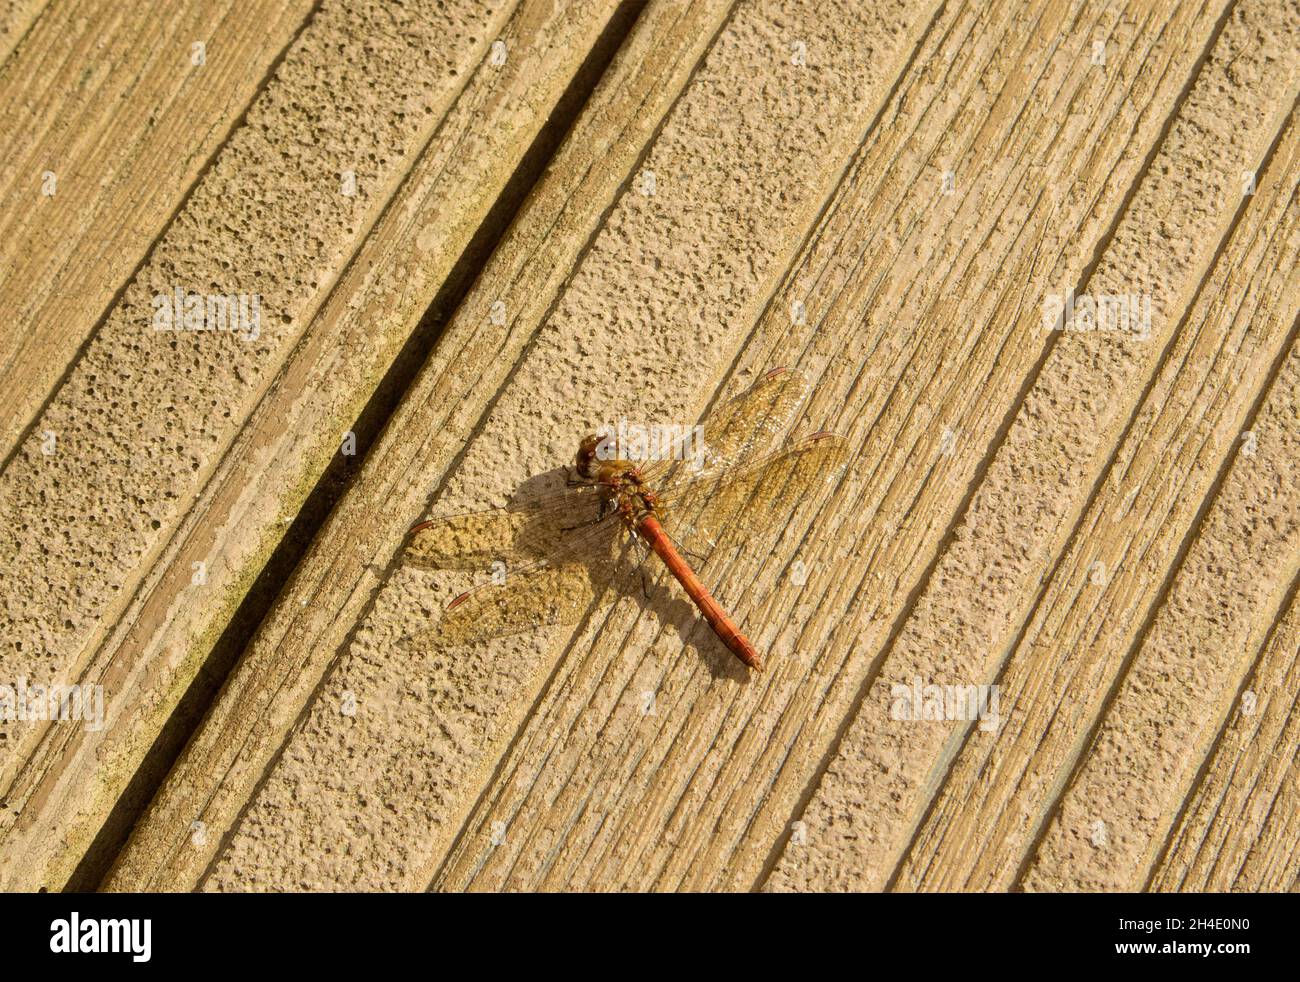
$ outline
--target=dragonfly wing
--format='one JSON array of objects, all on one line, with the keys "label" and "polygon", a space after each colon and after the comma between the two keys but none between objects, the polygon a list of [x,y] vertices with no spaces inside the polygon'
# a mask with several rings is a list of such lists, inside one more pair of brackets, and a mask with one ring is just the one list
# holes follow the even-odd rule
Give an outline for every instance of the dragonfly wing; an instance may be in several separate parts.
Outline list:
[{"label": "dragonfly wing", "polygon": [[719,472],[747,459],[764,455],[793,422],[797,411],[810,388],[807,378],[798,371],[782,368],[770,372],[744,392],[714,408],[700,423],[700,438],[691,433],[689,443],[675,447],[673,453],[643,468],[646,479],[653,484],[666,484],[681,478]]},{"label": "dragonfly wing", "polygon": [[765,376],[743,393],[717,407],[702,422],[704,445],[704,469],[709,471],[730,467],[747,458],[760,456],[768,452],[776,440],[787,431],[809,389],[808,381],[802,373],[788,369],[778,369]]},{"label": "dragonfly wing", "polygon": [[564,551],[564,543],[574,529],[594,524],[600,516],[602,495],[597,487],[580,487],[521,505],[457,515],[422,522],[413,529],[404,554],[404,561],[427,568],[473,570],[489,568],[496,561],[523,561],[541,559]]},{"label": "dragonfly wing", "polygon": [[543,566],[512,578],[507,574],[504,584],[484,587],[465,595],[445,612],[438,626],[439,634],[450,643],[463,643],[524,633],[545,626],[575,623],[597,603],[598,594],[604,592],[596,582],[592,571],[578,564],[563,564],[555,566]]},{"label": "dragonfly wing", "polygon": [[748,537],[779,530],[799,505],[818,496],[819,492],[837,480],[848,459],[848,443],[837,434],[821,433],[802,439],[773,454],[722,473],[690,479],[660,494],[664,515],[661,521],[674,537],[687,548],[707,552],[727,538]]},{"label": "dragonfly wing", "polygon": [[616,597],[621,577],[632,570],[625,550],[629,544],[610,535],[612,529],[606,522],[569,537],[557,554],[582,557],[581,561],[552,559],[535,561],[513,569],[508,564],[503,567],[501,581],[486,584],[457,597],[447,608],[438,624],[409,640],[437,639],[454,645],[526,633],[541,627],[578,622],[589,610]]}]

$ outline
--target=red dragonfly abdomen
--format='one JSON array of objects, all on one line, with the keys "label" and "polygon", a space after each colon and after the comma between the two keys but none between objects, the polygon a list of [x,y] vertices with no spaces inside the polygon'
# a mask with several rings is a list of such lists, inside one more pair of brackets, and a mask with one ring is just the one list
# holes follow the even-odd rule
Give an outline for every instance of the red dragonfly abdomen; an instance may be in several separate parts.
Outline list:
[{"label": "red dragonfly abdomen", "polygon": [[648,514],[637,523],[637,530],[651,548],[663,561],[671,573],[681,584],[720,640],[746,665],[758,671],[762,671],[762,662],[756,648],[741,632],[735,622],[713,597],[680,553],[655,517]]}]

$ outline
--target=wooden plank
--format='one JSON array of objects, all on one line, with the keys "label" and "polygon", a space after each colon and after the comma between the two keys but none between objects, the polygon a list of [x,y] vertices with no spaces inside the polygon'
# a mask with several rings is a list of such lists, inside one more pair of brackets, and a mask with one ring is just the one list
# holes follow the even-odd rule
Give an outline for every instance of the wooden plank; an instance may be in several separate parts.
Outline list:
[{"label": "wooden plank", "polygon": [[[1178,83],[1156,72],[1129,90],[1162,17],[1116,26],[1115,78],[1089,74],[1086,39],[1106,10],[1057,7],[1042,15],[1011,5],[982,12],[957,7],[940,15],[914,63],[927,68],[907,77],[832,207],[737,364],[751,375],[775,364],[796,364],[821,381],[805,423],[843,429],[861,450],[833,503],[812,527],[796,521],[769,556],[766,542],[713,577],[772,653],[772,673],[733,694],[707,677],[720,671],[665,632],[654,641],[651,667],[637,661],[655,622],[621,615],[603,621],[597,644],[581,644],[519,741],[438,882],[440,887],[750,887],[868,669],[890,621],[936,544],[987,439],[1040,350],[1036,325],[991,278],[998,268],[1016,281],[1076,277],[1110,214],[1099,200],[1118,203],[1140,157],[1125,140],[1097,138],[1129,98],[1142,115],[1177,94]],[[1029,125],[1046,105],[1079,105],[1094,91],[1106,92],[1089,111],[1083,138]],[[1062,200],[1055,247],[1042,241],[1053,204],[1043,195],[1038,168],[1079,178]],[[810,577],[802,592],[774,587],[797,554]],[[1136,143],[1153,139],[1164,116],[1158,109],[1125,134]],[[940,190],[947,161],[961,178],[949,208]],[[939,449],[948,428],[963,434],[951,462]],[[809,325],[790,325],[790,303],[806,301]],[[642,692],[654,692],[655,715],[641,715]],[[1196,50],[1166,52],[1190,70]],[[1079,34],[1062,37],[1061,22],[1080,22]],[[862,228],[883,228],[879,239],[862,240]],[[953,239],[953,222],[963,222],[962,242]],[[972,374],[956,387],[959,366]]]},{"label": "wooden plank", "polygon": [[1230,715],[1226,731],[1218,741],[1204,777],[1193,792],[1148,886],[1153,890],[1281,892],[1292,888],[1300,876],[1300,673],[1300,602],[1293,586],[1292,595]]},{"label": "wooden plank", "polygon": [[[698,414],[700,395],[761,309],[856,144],[925,26],[916,9],[873,11],[852,3],[739,6],[626,182],[527,350],[459,459],[452,452],[435,463],[455,466],[437,496],[440,509],[503,499],[511,488],[572,456],[574,436],[609,415]],[[394,888],[425,885],[558,657],[553,634],[464,650],[396,650],[393,643],[425,624],[456,584],[405,565],[388,576],[307,707],[202,882],[207,890],[242,885],[265,889],[280,883]],[[411,500],[426,503],[440,471],[405,473],[389,506],[409,523],[420,511],[404,512]],[[804,65],[792,62],[792,42],[806,36],[819,55]],[[433,419],[446,408],[444,397],[416,418]],[[390,557],[402,539],[394,528],[383,545]],[[356,714],[340,713],[349,692],[356,696]],[[338,767],[342,747],[353,763]],[[658,176],[651,195],[647,172]]]},{"label": "wooden plank", "polygon": [[[1291,105],[1275,94],[1294,91],[1293,59],[1285,45],[1257,45],[1259,31],[1288,38],[1292,19],[1275,4],[1244,4],[1235,7],[1213,49],[1105,248],[1085,282],[1059,278],[1049,286],[1027,289],[1029,316],[1040,330],[1043,297],[1077,282],[1076,293],[1151,296],[1153,310],[1150,337],[1115,331],[1059,334],[907,619],[900,625],[860,705],[766,885],[773,889],[880,889],[888,883],[971,724],[963,721],[909,719],[894,706],[893,684],[979,685],[993,681],[1047,574],[1069,536],[1184,311],[1195,296],[1240,205],[1240,172],[1258,168]],[[1179,215],[1179,231],[1172,241],[1164,221]],[[1191,35],[1204,45],[1211,34],[1204,28]]]},{"label": "wooden plank", "polygon": [[[205,723],[175,767],[107,881],[111,889],[190,889],[196,886],[323,676],[368,608],[376,582],[376,566],[386,564],[483,414],[487,402],[506,378],[560,294],[568,278],[727,14],[730,2],[693,3],[654,3],[643,13],[542,179],[444,333],[443,339],[397,411],[383,439],[368,453],[362,474],[340,504],[252,643]],[[192,835],[193,822],[200,822],[204,835]],[[402,275],[419,276],[419,267]]]},{"label": "wooden plank", "polygon": [[[877,129],[871,133],[834,202],[737,362],[751,376],[777,364],[797,365],[820,382],[802,420],[846,432],[857,454],[834,495],[815,516],[793,515],[777,543],[762,541],[722,562],[712,577],[770,653],[771,672],[735,690],[711,677],[722,672],[644,614],[606,618],[595,645],[580,644],[521,737],[437,883],[444,888],[732,889],[753,887],[888,636],[888,632],[945,533],[987,446],[1046,343],[1036,305],[1023,299],[1056,284],[1077,282],[1174,102],[1219,11],[1143,7],[1139,17],[1101,5],[1057,5],[1046,9],[1010,4],[976,9],[953,5],[939,15]],[[1087,55],[1098,32],[1113,39],[1106,72],[1097,71]],[[807,305],[807,325],[790,323],[795,300]],[[1044,187],[1044,174],[1061,181],[1055,202]],[[954,195],[944,195],[943,171],[955,171]],[[646,692],[654,693],[655,714],[642,713]],[[1161,34],[1182,42],[1152,50]],[[798,589],[796,558],[808,580]]]},{"label": "wooden plank", "polygon": [[[1183,802],[1238,699],[1241,686],[1300,571],[1300,341],[1294,341],[1251,428],[1257,444],[1254,453],[1238,453],[1164,601],[1107,710],[1088,755],[1066,789],[1022,882],[1026,890],[1134,890],[1145,886]],[[1285,880],[1297,875],[1293,865]]]},{"label": "wooden plank", "polygon": [[[152,4],[55,0],[27,34],[21,49],[0,71],[0,133],[4,133],[5,167],[0,174],[0,302],[22,326],[0,334],[0,459],[6,458],[81,348],[247,108],[272,65],[298,31],[313,6],[311,0],[258,0],[254,3]],[[202,42],[201,65],[193,45]]]},{"label": "wooden plank", "polygon": [[[388,4],[337,5],[318,12],[43,414],[37,430],[58,433],[58,451],[51,460],[30,440],[0,477],[0,513],[5,519],[3,562],[20,603],[6,609],[6,636],[15,643],[0,654],[4,676],[104,684],[109,724],[101,730],[8,723],[0,770],[8,806],[0,815],[0,881],[10,886],[57,884],[67,876],[186,687],[305,493],[341,442],[341,434],[427,306],[400,295],[404,283],[351,260],[381,216],[404,235],[377,239],[367,254],[445,272],[501,189],[587,50],[570,40],[598,33],[614,3],[568,8],[467,1],[395,13]],[[165,332],[152,330],[153,297],[177,288],[260,295],[263,319],[257,332]],[[524,73],[503,75],[489,48],[512,22],[523,40]],[[421,153],[449,183],[410,186],[428,201],[398,195]],[[330,333],[359,297],[363,315],[342,348]],[[238,483],[251,467],[276,494],[249,502]],[[205,582],[195,582],[193,562],[204,563]],[[478,177],[486,182],[469,194],[463,181]],[[539,59],[555,66],[554,74],[536,70]],[[335,290],[347,270],[349,294]],[[342,183],[355,170],[355,188]]]},{"label": "wooden plank", "polygon": [[[645,9],[562,147],[467,294],[461,289],[535,173],[575,99],[637,16],[635,3],[467,0],[429,15],[375,2],[347,12],[325,4],[130,287],[119,295],[0,479],[0,562],[7,584],[0,675],[105,685],[108,729],[0,723],[0,888],[32,888],[86,885],[125,828],[124,810],[180,746],[165,735],[272,596],[287,547],[351,459],[337,450],[349,428],[360,431],[358,475],[297,566],[110,876],[111,889],[1290,889],[1300,886],[1297,431],[1297,104],[1300,10],[1282,0],[976,2],[913,0],[878,11],[846,0],[668,0]],[[684,422],[778,364],[797,368],[817,383],[792,432],[831,427],[847,434],[855,455],[835,486],[774,514],[771,533],[721,539],[700,567],[767,656],[764,676],[742,671],[665,576],[578,625],[470,647],[410,639],[484,571],[433,573],[403,561],[404,532],[419,515],[483,507],[558,487],[576,437],[611,419]],[[150,296],[163,276],[252,289],[258,263],[285,306],[261,343],[150,332]],[[1041,327],[1045,293],[1150,294],[1155,318],[1146,338],[1056,335]],[[998,727],[895,721],[892,682],[999,683]],[[347,153],[368,160],[352,210],[333,199]],[[453,306],[457,311],[413,385],[409,375]],[[371,448],[372,424],[409,384],[391,422]],[[449,73],[421,63],[436,45]]]},{"label": "wooden plank", "polygon": [[1150,617],[1225,460],[1240,446],[1250,412],[1286,349],[1300,295],[1300,227],[1291,214],[1300,176],[1300,126],[1293,116],[1241,218],[1184,321],[1073,536],[998,678],[1001,723],[995,731],[972,729],[896,879],[896,889],[1009,889],[1050,805],[1064,784],[1144,625]]},{"label": "wooden plank", "polygon": [[28,32],[44,10],[49,6],[50,0],[1,0],[0,5],[0,66],[6,61]]}]

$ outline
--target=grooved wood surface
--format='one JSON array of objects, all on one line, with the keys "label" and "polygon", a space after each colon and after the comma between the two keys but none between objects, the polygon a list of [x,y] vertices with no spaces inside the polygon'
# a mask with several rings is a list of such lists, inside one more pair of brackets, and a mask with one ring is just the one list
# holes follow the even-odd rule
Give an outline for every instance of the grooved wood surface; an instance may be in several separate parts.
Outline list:
[{"label": "grooved wood surface", "polygon": [[[0,572],[0,885],[7,889],[220,890],[1295,890],[1300,879],[1297,580],[1300,575],[1300,223],[1300,11],[1291,0],[887,0],[312,2],[138,5],[52,0],[0,4],[0,128],[9,152],[0,180],[0,295],[14,314],[0,330]],[[579,437],[612,420],[692,424],[780,368],[808,382],[780,437],[838,432],[848,458],[815,484],[690,555],[702,578],[764,655],[762,674],[742,667],[658,566],[579,620],[464,644],[436,627],[449,601],[493,569],[428,569],[407,546],[413,523],[563,490]],[[155,311],[176,294],[258,297],[254,330],[160,330]],[[20,684],[80,685],[103,695],[104,724],[6,716],[6,691]],[[1093,300],[1134,323],[1089,325]]]},{"label": "grooved wood surface", "polygon": [[[0,414],[0,455],[7,457],[42,406],[223,144],[229,139],[263,81],[314,7],[310,0],[266,0],[196,4],[86,4],[55,1],[22,29],[22,45],[0,68],[0,131],[4,136],[6,163],[0,182],[0,300],[23,328],[0,334],[0,386],[6,394]],[[0,56],[8,38],[18,33],[23,3],[13,3],[0,31]]]}]

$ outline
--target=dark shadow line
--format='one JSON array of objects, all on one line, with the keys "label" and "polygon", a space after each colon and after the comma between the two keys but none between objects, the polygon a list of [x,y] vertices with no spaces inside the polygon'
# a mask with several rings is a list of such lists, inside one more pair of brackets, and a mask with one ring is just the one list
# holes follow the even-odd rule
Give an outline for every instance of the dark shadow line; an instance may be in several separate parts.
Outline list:
[{"label": "dark shadow line", "polygon": [[[1048,361],[1063,331],[1052,331],[1034,367],[1030,370],[990,441],[984,456],[974,471],[961,500],[931,559],[894,620],[888,635],[822,760],[809,779],[793,813],[796,818],[806,811],[876,681],[883,666],[940,563],[951,547],[973,501],[1009,431]],[[1204,49],[1193,66],[1167,117],[1114,213],[1110,226],[1098,239],[1091,258],[1081,271],[1075,287],[1076,296],[1084,292],[1101,259],[1113,241],[1134,198],[1139,190],[1213,49],[1231,13],[1232,6],[1221,15]],[[774,845],[754,888],[761,889],[784,853],[792,827],[788,824]],[[900,853],[884,890],[892,889],[911,850],[914,837],[935,802],[932,797],[910,834],[908,844]],[[946,784],[947,773],[939,785]]]},{"label": "dark shadow line", "polygon": [[6,472],[20,452],[103,328],[109,318],[118,307],[126,291],[136,281],[158,247],[210,173],[235,134],[245,125],[248,115],[268,87],[286,58],[317,14],[323,0],[315,0],[314,5],[293,36],[272,62],[242,111],[231,123],[225,135],[215,146],[174,208],[135,265],[125,277],[89,330],[64,368],[26,424],[21,429],[0,465],[0,474]]},{"label": "dark shadow line", "polygon": [[[351,428],[356,438],[356,455],[336,454],[316,482],[291,525],[253,583],[75,871],[66,889],[85,890],[101,885],[134,828],[206,716],[218,694],[332,512],[361,470],[361,464],[440,340],[444,328],[469,291],[582,110],[645,4],[628,0],[617,9],[561,95],[415,328],[399,350]],[[264,785],[284,747],[271,757],[251,796],[241,809],[240,819]],[[239,823],[238,818],[228,830],[203,876],[207,877]],[[289,733],[300,723],[313,700],[309,699]],[[358,625],[354,625],[342,647],[346,647]]]},{"label": "dark shadow line", "polygon": [[[1084,739],[1077,744],[1078,752],[1067,777],[1059,786],[1052,806],[1044,811],[1032,842],[1028,846],[1013,882],[1020,886],[1061,807],[1067,791],[1077,778],[1087,759],[1086,749],[1093,744],[1157,616],[1167,600],[1176,579],[1210,509],[1217,498],[1237,455],[1230,451],[1225,456],[1213,481],[1188,527],[1168,568],[1163,581]],[[1300,314],[1291,327],[1287,342],[1280,350],[1246,417],[1246,429],[1252,427],[1297,338],[1300,325]],[[1218,263],[1253,198],[1244,197],[1176,330],[1181,329]],[[1284,124],[1279,130],[1256,172],[1262,172],[1267,169],[1286,129]],[[1100,489],[1100,478],[1089,498],[1089,506]],[[1136,407],[1124,435],[1136,421]],[[1164,355],[1173,350],[1172,337]],[[1142,394],[1145,399],[1154,380]]]},{"label": "dark shadow line", "polygon": [[1258,681],[1258,674],[1275,637],[1300,593],[1300,573],[1298,573],[1283,596],[1282,601],[1275,613],[1273,622],[1264,634],[1251,667],[1243,676],[1238,686],[1236,695],[1220,725],[1218,734],[1208,750],[1167,832],[1164,843],[1155,855],[1141,891],[1149,893],[1158,871],[1177,841],[1179,828],[1196,794],[1204,784],[1217,755],[1233,723],[1233,707],[1240,705],[1242,697],[1251,683]]}]

